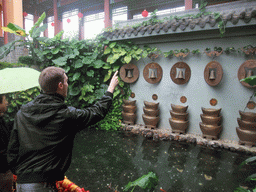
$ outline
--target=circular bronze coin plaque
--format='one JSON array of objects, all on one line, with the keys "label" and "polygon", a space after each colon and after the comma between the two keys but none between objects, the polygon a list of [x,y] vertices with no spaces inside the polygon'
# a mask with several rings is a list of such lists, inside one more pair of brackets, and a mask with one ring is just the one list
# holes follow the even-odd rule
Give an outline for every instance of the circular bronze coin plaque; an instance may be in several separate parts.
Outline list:
[{"label": "circular bronze coin plaque", "polygon": [[222,79],[223,75],[223,70],[221,64],[216,61],[213,61],[209,62],[206,66],[204,70],[204,78],[207,84],[211,86],[215,86],[219,84]]},{"label": "circular bronze coin plaque", "polygon": [[217,105],[218,101],[214,98],[213,97],[210,101],[210,105],[215,106]]},{"label": "circular bronze coin plaque", "polygon": [[153,100],[157,100],[158,99],[158,95],[157,94],[153,94],[152,97]]},{"label": "circular bronze coin plaque", "polygon": [[138,79],[139,75],[139,71],[137,66],[133,64],[126,64],[122,66],[120,70],[120,77],[124,82],[129,83],[133,83]]},{"label": "circular bronze coin plaque", "polygon": [[135,98],[135,93],[133,92],[131,92],[130,96],[131,98]]},{"label": "circular bronze coin plaque", "polygon": [[143,71],[143,75],[145,80],[149,83],[153,84],[157,83],[161,80],[162,76],[163,73],[162,68],[158,63],[153,63],[155,62],[151,63],[150,63],[146,65]]},{"label": "circular bronze coin plaque", "polygon": [[246,78],[249,74],[250,72],[250,75],[256,75],[251,72],[256,70],[253,69],[256,67],[256,60],[248,60],[244,62],[239,68],[238,73],[237,75],[240,82],[242,85],[248,88],[256,88],[256,84],[255,86],[250,86],[249,84],[245,82],[241,82],[240,80]]},{"label": "circular bronze coin plaque", "polygon": [[189,81],[191,74],[191,70],[189,66],[189,65],[184,62],[176,62],[178,63],[174,64],[172,68],[171,67],[170,75],[173,82],[180,85],[183,84],[187,83]]},{"label": "circular bronze coin plaque", "polygon": [[253,101],[249,101],[247,104],[247,108],[250,109],[254,109],[256,107],[256,103]]},{"label": "circular bronze coin plaque", "polygon": [[186,103],[187,102],[187,98],[185,96],[181,96],[180,99],[181,104],[182,103]]}]

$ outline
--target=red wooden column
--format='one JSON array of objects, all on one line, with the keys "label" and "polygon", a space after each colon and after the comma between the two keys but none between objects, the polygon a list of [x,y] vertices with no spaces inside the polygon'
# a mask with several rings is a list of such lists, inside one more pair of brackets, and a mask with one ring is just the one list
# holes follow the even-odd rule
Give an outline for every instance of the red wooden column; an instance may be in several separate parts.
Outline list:
[{"label": "red wooden column", "polygon": [[110,3],[110,0],[104,0],[104,11],[105,17],[104,15],[105,19],[104,21],[105,23],[105,28],[110,27],[112,27],[112,20],[110,18],[111,14],[110,16],[110,5],[109,7]]},{"label": "red wooden column", "polygon": [[34,22],[34,24],[38,21],[39,17],[36,10],[35,11],[33,20]]},{"label": "red wooden column", "polygon": [[[0,6],[0,27],[4,26],[3,25],[2,20],[2,6]],[[0,37],[3,37],[3,31],[4,30],[0,29]]]},{"label": "red wooden column", "polygon": [[57,0],[54,0],[53,2],[54,16],[54,34],[55,36],[58,32],[58,19],[57,4]]},{"label": "red wooden column", "polygon": [[79,19],[79,40],[85,39],[84,38],[84,17],[80,18]]},{"label": "red wooden column", "polygon": [[[6,28],[7,24],[7,9],[6,0],[2,0],[3,12],[3,17],[4,25]],[[4,32],[4,44],[7,44],[8,42],[8,33],[6,32]]]},{"label": "red wooden column", "polygon": [[185,0],[185,10],[189,10],[192,9],[192,0]]}]

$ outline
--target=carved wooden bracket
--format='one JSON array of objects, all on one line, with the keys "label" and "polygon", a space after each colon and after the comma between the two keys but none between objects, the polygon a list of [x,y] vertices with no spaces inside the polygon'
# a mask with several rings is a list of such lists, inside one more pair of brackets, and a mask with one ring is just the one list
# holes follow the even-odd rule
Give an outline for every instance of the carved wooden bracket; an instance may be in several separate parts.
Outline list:
[{"label": "carved wooden bracket", "polygon": [[248,55],[251,54],[256,54],[256,47],[251,47],[253,48],[243,49],[244,48],[241,49],[244,53]]},{"label": "carved wooden bracket", "polygon": [[175,56],[181,59],[182,58],[184,58],[189,55],[190,52],[186,53],[184,53],[180,52],[180,53],[175,54],[177,53],[173,53]]},{"label": "carved wooden bracket", "polygon": [[208,52],[206,50],[203,52],[205,52],[207,56],[212,57],[217,57],[221,55],[223,51],[223,47],[221,52],[216,51],[212,51]]}]

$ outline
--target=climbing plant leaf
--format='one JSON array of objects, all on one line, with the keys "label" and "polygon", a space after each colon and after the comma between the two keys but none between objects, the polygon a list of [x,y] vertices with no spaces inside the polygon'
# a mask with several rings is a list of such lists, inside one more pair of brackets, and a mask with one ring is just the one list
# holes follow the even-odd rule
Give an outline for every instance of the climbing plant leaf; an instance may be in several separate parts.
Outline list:
[{"label": "climbing plant leaf", "polygon": [[143,189],[151,189],[156,187],[154,186],[156,186],[158,182],[158,178],[155,173],[151,172],[147,173],[149,174],[144,175],[138,179],[132,182],[129,182],[125,187],[124,191],[126,191],[133,187],[133,189],[137,186],[142,188]]}]

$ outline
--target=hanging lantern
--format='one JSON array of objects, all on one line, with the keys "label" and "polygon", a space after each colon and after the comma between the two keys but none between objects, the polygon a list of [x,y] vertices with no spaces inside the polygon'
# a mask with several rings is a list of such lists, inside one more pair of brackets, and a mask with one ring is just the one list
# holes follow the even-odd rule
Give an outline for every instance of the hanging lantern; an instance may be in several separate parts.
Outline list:
[{"label": "hanging lantern", "polygon": [[52,21],[51,26],[54,26],[54,23]]},{"label": "hanging lantern", "polygon": [[25,17],[29,15],[28,14],[27,12],[23,12],[23,16]]},{"label": "hanging lantern", "polygon": [[72,22],[71,21],[68,17],[67,22],[68,23]]},{"label": "hanging lantern", "polygon": [[83,15],[80,11],[78,14],[79,19],[80,18],[84,17],[83,16]]},{"label": "hanging lantern", "polygon": [[148,11],[146,11],[146,8],[142,13],[143,18],[144,17],[147,17],[148,15]]}]

